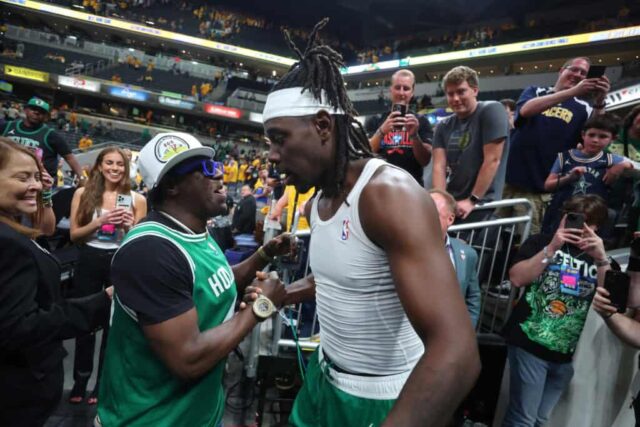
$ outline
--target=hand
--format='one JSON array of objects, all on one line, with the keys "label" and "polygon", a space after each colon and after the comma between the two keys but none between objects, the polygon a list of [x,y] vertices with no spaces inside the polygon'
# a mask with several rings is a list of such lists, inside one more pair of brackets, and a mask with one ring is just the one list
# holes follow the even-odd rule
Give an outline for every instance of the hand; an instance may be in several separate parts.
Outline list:
[{"label": "hand", "polygon": [[[392,131],[396,128],[401,128],[404,124],[404,120],[401,115],[400,111],[394,111],[389,114],[386,119],[380,127],[380,131],[383,133],[383,137],[387,134]],[[400,119],[400,121],[397,120]]]},{"label": "hand", "polygon": [[122,216],[122,224],[126,230],[130,229],[134,224],[134,219],[135,221],[134,215],[132,211],[127,209],[128,210],[125,210]]},{"label": "hand", "polygon": [[596,292],[592,301],[592,305],[593,309],[605,319],[610,317],[617,312],[617,308],[612,306],[609,298],[610,294],[604,287],[597,287]]},{"label": "hand", "polygon": [[263,272],[256,272],[256,278],[250,286],[256,287],[261,289],[261,293],[266,297],[270,299],[277,308],[282,307],[285,298],[287,294],[283,283],[278,279],[271,279],[267,273]]},{"label": "hand", "polygon": [[282,212],[277,210],[275,210],[269,215],[269,219],[273,221],[280,222],[281,218]]},{"label": "hand", "polygon": [[583,175],[586,173],[586,167],[582,166],[578,167],[574,167],[570,172],[571,177],[576,180],[577,180]]},{"label": "hand", "polygon": [[105,224],[120,224],[122,221],[122,217],[125,211],[125,208],[116,208],[112,210],[105,213],[97,218],[99,227]]},{"label": "hand", "polygon": [[405,128],[409,136],[416,134],[419,129],[419,122],[415,115],[411,114],[407,114],[405,117],[406,122],[405,123]]},{"label": "hand", "polygon": [[583,236],[578,245],[579,249],[583,251],[595,260],[598,261],[603,261],[607,259],[606,252],[603,241],[595,232],[593,229],[586,224],[584,224],[583,229]]},{"label": "hand", "polygon": [[603,182],[608,185],[610,185],[616,181],[621,175],[625,169],[629,168],[630,164],[625,161],[616,165],[609,167],[606,172],[603,178]]},{"label": "hand", "polygon": [[596,80],[596,92],[595,103],[600,104],[604,102],[605,98],[608,93],[610,89],[610,81],[606,75],[604,75]]},{"label": "hand", "polygon": [[290,233],[284,233],[277,236],[266,243],[263,247],[264,251],[267,256],[272,257],[291,254],[292,256],[296,246],[296,238]]},{"label": "hand", "polygon": [[456,215],[462,219],[466,219],[470,213],[474,210],[475,206],[475,204],[471,202],[469,198],[465,199],[457,202],[456,209]]},{"label": "hand", "polygon": [[41,177],[41,181],[43,188],[43,190],[46,191],[50,190],[53,186],[54,181],[50,174],[43,168],[42,169]]},{"label": "hand", "polygon": [[548,246],[549,252],[552,254],[558,250],[566,243],[570,243],[576,246],[580,243],[582,236],[583,230],[579,229],[572,229],[564,228],[565,220],[566,222],[566,213],[562,218],[559,226],[552,240]]},{"label": "hand", "polygon": [[256,286],[249,285],[245,288],[245,292],[242,298],[239,308],[241,310],[245,308],[252,303],[258,298],[259,294],[262,294],[262,289]]},{"label": "hand", "polygon": [[599,78],[591,78],[589,79],[585,79],[581,81],[575,86],[569,90],[573,91],[573,95],[577,97],[585,97],[593,94],[597,92],[599,95],[601,90],[598,84]]}]

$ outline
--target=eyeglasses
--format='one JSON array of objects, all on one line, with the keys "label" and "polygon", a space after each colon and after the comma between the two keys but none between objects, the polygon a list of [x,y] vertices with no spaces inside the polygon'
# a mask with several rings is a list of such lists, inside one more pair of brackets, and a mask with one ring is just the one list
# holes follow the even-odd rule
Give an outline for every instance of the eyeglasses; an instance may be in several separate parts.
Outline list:
[{"label": "eyeglasses", "polygon": [[203,173],[205,177],[212,178],[224,173],[224,167],[222,162],[217,162],[211,159],[206,159],[204,160],[196,160],[191,162],[187,162],[173,169],[172,173],[179,175],[185,175],[197,170]]},{"label": "eyeglasses", "polygon": [[589,72],[585,69],[580,67],[574,66],[567,66],[569,67],[565,67],[565,68],[573,73],[578,74],[582,76],[586,76],[588,73]]}]

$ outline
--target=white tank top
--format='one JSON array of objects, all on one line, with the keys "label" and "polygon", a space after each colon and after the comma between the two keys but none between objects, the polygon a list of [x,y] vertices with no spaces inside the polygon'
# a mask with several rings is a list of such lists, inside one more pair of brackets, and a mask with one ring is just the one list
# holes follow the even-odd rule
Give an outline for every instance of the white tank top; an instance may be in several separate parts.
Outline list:
[{"label": "white tank top", "polygon": [[320,340],[323,350],[336,365],[350,372],[379,375],[392,375],[412,370],[424,351],[424,346],[408,320],[397,294],[386,253],[368,238],[362,228],[359,216],[359,200],[361,192],[377,169],[383,165],[394,167],[379,159],[371,159],[366,164],[351,192],[332,218],[322,222],[319,216],[317,203],[322,196],[321,192],[313,201],[311,217],[310,264],[315,279],[317,308],[320,325]]},{"label": "white tank top", "polygon": [[[117,226],[110,228],[108,224],[106,229],[99,229],[91,235],[85,243],[86,245],[97,249],[108,250],[114,250],[119,248],[124,238],[124,230],[121,226]],[[110,210],[100,208],[95,210],[92,219],[94,219]],[[132,192],[130,192],[132,203],[132,209],[134,208],[135,198]]]}]

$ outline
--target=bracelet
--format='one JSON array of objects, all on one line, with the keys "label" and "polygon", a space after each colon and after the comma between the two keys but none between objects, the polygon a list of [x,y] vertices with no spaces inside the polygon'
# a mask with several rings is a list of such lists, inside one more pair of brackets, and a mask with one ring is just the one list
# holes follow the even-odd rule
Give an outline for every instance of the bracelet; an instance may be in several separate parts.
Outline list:
[{"label": "bracelet", "polygon": [[595,260],[594,264],[595,264],[596,267],[602,267],[610,265],[610,262],[608,258],[603,259],[605,260]]},{"label": "bracelet", "polygon": [[43,190],[41,194],[43,207],[47,208],[51,208],[52,206],[52,198],[53,192],[50,190]]},{"label": "bracelet", "polygon": [[548,246],[545,246],[543,249],[543,255],[544,257],[541,263],[545,265],[550,263],[555,257],[555,253],[551,255],[549,255],[548,250]]},{"label": "bracelet", "polygon": [[257,251],[257,253],[265,262],[270,263],[274,261],[275,257],[270,257],[266,252],[264,249],[264,246],[260,246]]}]

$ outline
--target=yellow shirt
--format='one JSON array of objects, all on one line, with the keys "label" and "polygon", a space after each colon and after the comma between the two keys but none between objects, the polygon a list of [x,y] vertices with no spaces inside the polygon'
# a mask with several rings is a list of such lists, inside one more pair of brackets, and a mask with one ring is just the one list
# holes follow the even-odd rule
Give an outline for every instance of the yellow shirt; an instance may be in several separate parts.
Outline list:
[{"label": "yellow shirt", "polygon": [[228,182],[231,183],[236,183],[238,180],[238,162],[235,161],[231,161],[228,165],[224,167],[224,170],[225,174],[228,174]]},{"label": "yellow shirt", "polygon": [[248,164],[245,163],[240,165],[238,171],[238,181],[244,183],[246,180],[246,171],[248,167]]},{"label": "yellow shirt", "polygon": [[[294,213],[294,205],[297,192],[294,186],[290,185],[285,187],[285,193],[287,196],[287,218],[286,229],[290,232],[293,221]],[[305,193],[299,195],[297,206],[298,209],[306,202],[314,196],[315,192],[315,188],[312,188]],[[297,230],[309,230],[309,224],[306,217],[301,212],[299,219]]]},{"label": "yellow shirt", "polygon": [[91,147],[93,145],[93,141],[89,138],[84,138],[84,137],[79,140],[78,148],[84,151]]}]

